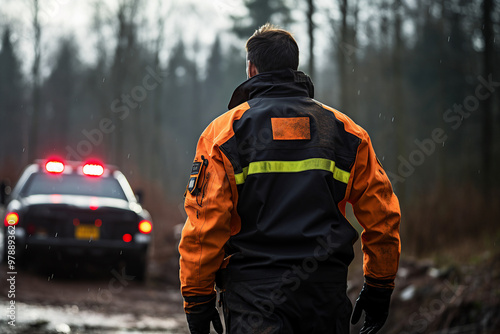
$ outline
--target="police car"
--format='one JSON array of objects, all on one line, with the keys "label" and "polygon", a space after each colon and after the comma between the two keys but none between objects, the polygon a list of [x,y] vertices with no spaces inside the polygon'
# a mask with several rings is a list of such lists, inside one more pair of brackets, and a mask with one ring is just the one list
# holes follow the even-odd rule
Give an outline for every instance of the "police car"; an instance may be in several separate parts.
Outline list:
[{"label": "police car", "polygon": [[[140,279],[144,278],[147,261],[147,252],[151,239],[152,224],[150,215],[139,203],[124,175],[114,167],[95,162],[84,163],[71,161],[52,160],[37,161],[26,168],[9,196],[4,216],[4,261],[13,253],[16,261],[27,260],[45,259],[52,253],[58,261],[68,259],[74,256],[125,263],[127,274],[133,275]],[[8,235],[14,235],[11,240],[7,241]]]}]

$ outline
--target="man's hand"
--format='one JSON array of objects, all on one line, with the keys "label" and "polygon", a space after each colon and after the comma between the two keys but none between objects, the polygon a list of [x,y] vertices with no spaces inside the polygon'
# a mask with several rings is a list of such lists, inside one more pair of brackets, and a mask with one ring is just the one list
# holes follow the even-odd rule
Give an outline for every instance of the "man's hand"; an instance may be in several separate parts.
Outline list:
[{"label": "man's hand", "polygon": [[223,334],[223,329],[219,314],[215,306],[216,299],[216,295],[207,296],[191,297],[186,298],[187,305],[185,308],[188,325],[191,334],[210,334],[210,323],[213,323],[214,330],[219,334]]},{"label": "man's hand", "polygon": [[374,334],[378,332],[386,322],[388,315],[390,300],[393,289],[387,288],[379,288],[370,286],[365,283],[356,302],[351,320],[351,324],[356,324],[360,319],[363,309],[365,312],[365,318],[363,326],[359,334]]}]

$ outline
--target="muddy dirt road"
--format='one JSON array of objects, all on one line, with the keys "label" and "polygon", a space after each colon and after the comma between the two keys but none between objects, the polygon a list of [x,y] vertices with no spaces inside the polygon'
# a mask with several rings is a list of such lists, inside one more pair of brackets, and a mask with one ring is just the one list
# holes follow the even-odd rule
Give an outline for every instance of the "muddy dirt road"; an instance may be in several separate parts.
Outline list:
[{"label": "muddy dirt road", "polygon": [[[29,268],[18,270],[16,275],[9,275],[7,265],[1,264],[0,269],[0,309],[0,333],[42,334],[63,333],[117,334],[144,333],[188,334],[180,293],[174,283],[167,284],[166,276],[177,277],[177,270],[172,265],[161,268],[150,267],[150,278],[143,283],[127,275],[118,268],[81,267],[75,272],[67,269],[49,270],[43,265],[44,270]],[[475,264],[438,266],[428,261],[402,260],[391,304],[391,311],[383,332],[389,334],[403,334],[426,333],[495,334],[500,333],[500,253],[487,255]],[[360,262],[352,266],[351,278],[348,283],[348,293],[352,303],[356,299],[363,281]],[[351,328],[351,333],[359,333],[361,322]],[[15,327],[9,325],[12,313],[15,317]],[[9,297],[10,290],[14,291],[15,297]],[[15,308],[11,310],[11,301],[15,301]]]},{"label": "muddy dirt road", "polygon": [[[170,333],[181,334],[188,333],[182,308],[182,299],[177,288],[153,281],[139,282],[119,269],[87,268],[76,277],[71,277],[64,272],[43,272],[29,268],[18,270],[16,275],[9,275],[7,267],[3,263],[0,268],[2,278],[1,282],[0,307],[3,311],[0,323],[0,333],[101,333],[106,334],[129,333]],[[15,300],[15,309],[10,305]]]}]

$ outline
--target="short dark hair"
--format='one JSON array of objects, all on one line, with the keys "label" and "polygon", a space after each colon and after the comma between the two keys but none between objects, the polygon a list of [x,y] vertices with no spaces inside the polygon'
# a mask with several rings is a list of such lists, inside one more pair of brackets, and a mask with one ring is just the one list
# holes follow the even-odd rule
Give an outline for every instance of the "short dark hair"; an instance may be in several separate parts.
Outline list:
[{"label": "short dark hair", "polygon": [[248,40],[246,44],[246,48],[248,60],[255,65],[259,73],[290,68],[294,70],[298,70],[299,58],[299,48],[293,36],[287,31],[279,28],[267,22],[257,30]]}]

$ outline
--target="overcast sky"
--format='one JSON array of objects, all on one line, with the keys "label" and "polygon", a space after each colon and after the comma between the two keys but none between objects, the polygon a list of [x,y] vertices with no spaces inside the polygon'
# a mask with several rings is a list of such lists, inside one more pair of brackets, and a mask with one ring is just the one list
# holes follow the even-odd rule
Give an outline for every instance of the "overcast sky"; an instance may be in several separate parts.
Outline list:
[{"label": "overcast sky", "polygon": [[[152,0],[146,1],[142,0],[141,14],[149,27],[141,27],[141,41],[153,41],[159,33],[158,22],[159,17],[165,18],[164,34],[165,38],[160,57],[163,63],[168,59],[169,52],[181,37],[186,42],[188,55],[196,60],[201,67],[208,55],[208,51],[217,34],[222,34],[222,46],[226,47],[234,41],[234,37],[228,33],[232,23],[229,15],[245,13],[245,8],[242,4],[242,0]],[[121,0],[40,0],[40,19],[42,26],[42,75],[46,77],[53,65],[53,57],[61,37],[72,36],[77,40],[81,60],[86,63],[94,63],[96,56],[97,34],[94,33],[93,24],[96,3],[101,4],[103,16],[110,16],[114,21],[103,29],[105,40],[109,40],[108,51],[113,52],[116,33],[116,11]],[[13,30],[12,40],[18,55],[22,60],[24,73],[28,73],[33,61],[33,57],[32,0],[0,0],[0,33],[8,24]],[[330,0],[319,1],[315,2],[318,7],[314,20],[317,26],[315,56],[324,59],[332,41],[332,30],[320,28],[330,24],[325,14],[335,17],[338,12]],[[291,15],[296,23],[289,27],[296,37],[301,51],[301,66],[306,65],[308,42],[304,13],[304,8],[296,8]],[[193,45],[197,45],[197,53],[193,53]],[[299,1],[298,4],[305,6],[306,1]],[[245,44],[241,41],[242,51]]]},{"label": "overcast sky", "polygon": [[[144,32],[150,32],[151,36],[141,36],[142,39],[154,39],[159,31],[157,23],[160,15],[165,17],[165,44],[162,56],[164,61],[168,56],[168,52],[181,36],[188,45],[193,45],[196,39],[201,48],[212,43],[218,31],[227,30],[230,26],[229,15],[234,12],[243,10],[239,1],[219,0],[206,1],[196,0],[153,0],[142,2],[145,7],[141,8],[141,15],[147,18],[151,26],[140,30]],[[96,35],[91,33],[96,1],[84,0],[40,0],[40,19],[42,27],[42,54],[45,71],[50,63],[50,58],[57,46],[59,39],[69,34],[77,39],[82,61],[92,63],[95,59]],[[0,33],[8,24],[12,29],[12,39],[19,57],[23,59],[24,72],[28,71],[33,59],[32,0],[1,0],[0,13]],[[120,0],[101,0],[103,11],[111,14],[115,13]],[[113,42],[116,25],[103,31]]]}]

